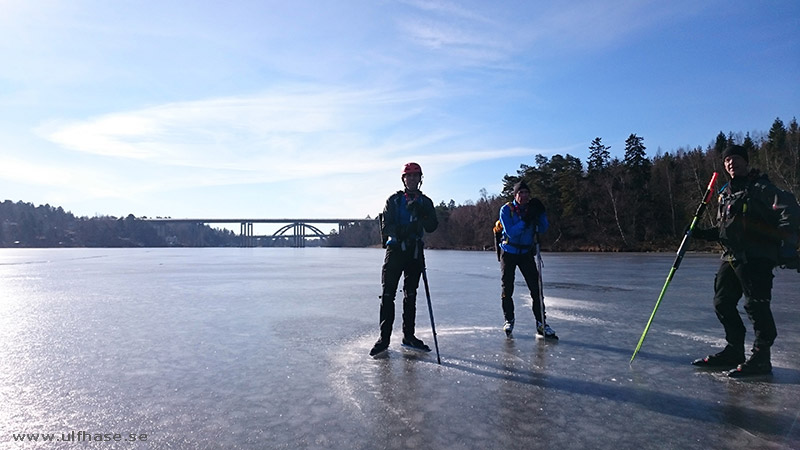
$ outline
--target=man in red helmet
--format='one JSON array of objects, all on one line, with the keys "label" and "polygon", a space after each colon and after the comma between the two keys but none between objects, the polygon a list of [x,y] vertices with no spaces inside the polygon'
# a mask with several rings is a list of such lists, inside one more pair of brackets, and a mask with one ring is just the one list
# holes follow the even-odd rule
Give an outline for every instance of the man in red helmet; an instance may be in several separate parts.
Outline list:
[{"label": "man in red helmet", "polygon": [[416,162],[408,162],[404,167],[401,176],[405,189],[395,193],[388,198],[382,215],[381,228],[383,243],[386,250],[382,272],[382,291],[379,318],[380,328],[380,336],[369,353],[373,357],[385,351],[389,346],[395,314],[395,298],[401,275],[403,275],[403,282],[402,345],[410,348],[427,352],[432,349],[415,337],[416,293],[424,266],[423,243],[422,239],[424,232],[434,232],[439,225],[432,200],[421,192],[419,188],[422,182],[422,169]]}]

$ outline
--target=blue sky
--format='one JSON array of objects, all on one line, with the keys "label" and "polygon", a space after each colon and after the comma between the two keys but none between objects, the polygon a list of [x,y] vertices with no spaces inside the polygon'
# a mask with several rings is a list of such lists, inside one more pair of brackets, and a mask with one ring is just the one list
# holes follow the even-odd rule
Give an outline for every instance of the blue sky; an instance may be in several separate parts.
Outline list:
[{"label": "blue sky", "polygon": [[360,218],[377,215],[388,195],[401,187],[399,172],[406,161],[420,162],[425,175],[423,190],[437,202],[478,200],[481,189],[497,195],[504,174],[514,174],[522,163],[533,164],[535,155],[572,154],[585,162],[591,140],[598,136],[621,158],[628,135],[642,136],[649,155],[706,145],[720,132],[766,132],[777,116],[787,124],[800,110],[800,1],[738,1],[425,1],[421,0],[215,1],[0,0],[0,199],[62,206],[78,215],[281,218],[285,217]]}]

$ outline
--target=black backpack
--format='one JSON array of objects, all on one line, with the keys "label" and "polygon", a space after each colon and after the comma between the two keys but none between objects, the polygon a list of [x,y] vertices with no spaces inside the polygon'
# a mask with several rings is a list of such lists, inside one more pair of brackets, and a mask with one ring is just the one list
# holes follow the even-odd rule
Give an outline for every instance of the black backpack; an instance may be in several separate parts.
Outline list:
[{"label": "black backpack", "polygon": [[798,253],[798,247],[800,232],[800,205],[792,192],[776,188],[776,192],[775,199],[773,203],[773,209],[786,208],[786,212],[789,216],[790,230],[789,234],[782,239],[782,244],[779,250],[779,258],[778,265],[782,268],[795,269],[800,273],[800,256]]}]

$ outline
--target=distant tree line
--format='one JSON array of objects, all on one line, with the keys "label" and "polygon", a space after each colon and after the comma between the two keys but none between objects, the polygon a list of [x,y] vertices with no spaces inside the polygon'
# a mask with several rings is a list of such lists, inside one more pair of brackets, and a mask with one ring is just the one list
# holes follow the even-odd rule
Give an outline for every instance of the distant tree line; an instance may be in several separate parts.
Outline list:
[{"label": "distant tree line", "polygon": [[[494,245],[491,227],[498,218],[500,206],[512,199],[512,186],[523,179],[533,192],[547,207],[550,229],[542,238],[544,248],[553,251],[649,251],[674,250],[692,219],[713,172],[719,172],[718,189],[727,181],[721,158],[722,151],[730,142],[742,145],[748,150],[750,165],[767,173],[776,185],[800,197],[800,130],[794,118],[787,127],[778,117],[768,132],[756,135],[720,132],[707,148],[680,148],[673,152],[659,152],[651,159],[647,157],[643,137],[633,134],[626,139],[623,159],[611,158],[609,146],[604,145],[599,136],[588,145],[589,155],[586,166],[575,156],[556,154],[550,158],[540,155],[535,156],[533,165],[522,164],[515,175],[506,175],[503,180],[504,188],[500,195],[489,195],[484,188],[478,201],[459,205],[442,202],[436,207],[440,225],[439,229],[426,237],[426,246],[433,248],[472,249],[491,249]],[[347,245],[349,239],[363,239],[367,235],[379,242],[376,223],[373,231],[364,232],[363,228],[343,231],[337,242]],[[711,225],[715,212],[714,208],[709,208],[702,219],[702,225]],[[693,242],[695,249],[714,249],[713,244]]]},{"label": "distant tree line", "polygon": [[331,230],[329,236],[325,245],[331,247],[367,247],[380,245],[380,232],[378,220],[376,219],[371,222],[357,222],[349,224],[339,231]]},{"label": "distant tree line", "polygon": [[7,200],[0,204],[0,247],[157,247],[178,246],[201,247],[238,246],[242,239],[229,230],[214,229],[202,224],[166,224],[157,226],[129,215],[124,218],[117,218],[112,216],[78,217],[60,207],[53,207],[48,204],[38,206],[20,201],[16,203]]},{"label": "distant tree line", "polygon": [[[776,185],[800,197],[800,130],[794,117],[787,127],[778,117],[767,133],[719,133],[707,148],[680,148],[672,152],[658,151],[653,158],[647,158],[644,137],[632,134],[626,139],[623,159],[611,158],[610,148],[598,136],[588,145],[589,155],[585,166],[579,158],[569,155],[535,156],[532,165],[522,163],[516,174],[504,176],[502,193],[490,194],[482,188],[479,200],[461,205],[442,201],[436,207],[440,225],[437,231],[426,236],[426,246],[433,248],[486,250],[494,247],[492,227],[503,204],[512,199],[512,186],[522,179],[547,207],[550,229],[543,237],[543,248],[552,251],[645,251],[674,250],[694,214],[713,172],[720,172],[719,188],[727,180],[720,155],[730,142],[747,148],[751,165],[767,173]],[[61,208],[6,200],[0,204],[0,247],[150,247],[181,246],[200,247],[241,246],[241,237],[231,231],[200,224],[153,224],[130,215],[124,218],[108,216],[77,217]],[[325,241],[308,244],[342,247],[380,246],[379,224],[375,221],[355,223],[333,231]],[[258,240],[259,245],[290,246],[290,238]],[[714,212],[710,207],[702,219],[704,225],[710,225]],[[713,248],[706,244],[694,242],[695,249]]]}]

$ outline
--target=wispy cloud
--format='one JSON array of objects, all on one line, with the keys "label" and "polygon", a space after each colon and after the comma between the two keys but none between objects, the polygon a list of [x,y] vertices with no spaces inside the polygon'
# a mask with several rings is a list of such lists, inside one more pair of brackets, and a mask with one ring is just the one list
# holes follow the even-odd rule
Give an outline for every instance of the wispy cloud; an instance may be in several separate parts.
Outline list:
[{"label": "wispy cloud", "polygon": [[[175,187],[265,183],[296,180],[345,174],[394,173],[400,165],[410,159],[424,159],[433,170],[445,171],[477,162],[532,154],[532,149],[448,150],[447,143],[464,133],[430,124],[413,130],[407,128],[408,123],[418,124],[429,120],[421,112],[420,102],[429,101],[438,94],[424,90],[414,91],[326,89],[293,87],[252,97],[232,97],[163,105],[132,111],[120,112],[68,123],[52,122],[39,127],[39,133],[54,144],[74,152],[101,157],[142,172],[137,182],[131,182],[128,188],[134,191],[153,190]],[[170,176],[161,178],[164,171],[172,171]]]},{"label": "wispy cloud", "polygon": [[492,19],[474,9],[470,9],[460,4],[448,1],[434,0],[404,0],[400,2],[418,9],[423,12],[437,13],[442,16],[454,19],[464,19],[471,22],[486,23],[492,23]]},{"label": "wispy cloud", "polygon": [[290,89],[284,91],[250,97],[233,97],[169,104],[132,111],[119,112],[70,123],[50,122],[39,128],[40,134],[55,143],[73,151],[111,157],[145,160],[155,164],[195,167],[253,168],[253,162],[272,165],[299,156],[313,160],[325,160],[366,144],[358,142],[363,130],[390,125],[415,115],[413,102],[421,96],[426,98],[431,94],[330,90],[307,91]]},{"label": "wispy cloud", "polygon": [[398,27],[413,42],[426,47],[458,56],[472,55],[468,63],[492,62],[515,56],[521,53],[536,54],[556,54],[560,52],[601,48],[620,42],[631,34],[680,15],[686,16],[706,7],[683,1],[665,3],[654,0],[623,0],[611,3],[591,0],[579,0],[566,3],[558,1],[539,1],[534,5],[524,1],[515,7],[502,3],[479,2],[467,4],[444,1],[407,0],[402,3],[410,7],[412,12],[398,19]]},{"label": "wispy cloud", "polygon": [[397,26],[402,34],[410,41],[422,47],[447,55],[453,56],[459,65],[471,65],[497,61],[508,57],[515,43],[499,32],[503,27],[501,23],[496,22],[489,16],[476,9],[471,9],[451,2],[411,0],[402,2],[412,8],[408,14],[400,16],[397,20]]}]

